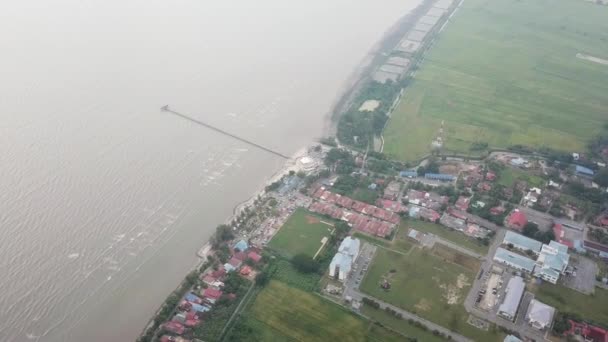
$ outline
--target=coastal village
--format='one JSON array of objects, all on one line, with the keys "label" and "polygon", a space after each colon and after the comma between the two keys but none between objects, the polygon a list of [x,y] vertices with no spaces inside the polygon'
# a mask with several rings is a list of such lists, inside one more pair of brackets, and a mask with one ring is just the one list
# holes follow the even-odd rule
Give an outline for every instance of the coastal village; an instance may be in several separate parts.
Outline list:
[{"label": "coastal village", "polygon": [[[408,336],[408,330],[427,331],[436,338],[464,341],[478,340],[539,341],[573,335],[587,341],[606,341],[608,334],[602,318],[606,313],[602,301],[608,299],[608,242],[597,237],[607,235],[606,212],[587,208],[574,201],[568,189],[569,184],[587,184],[590,190],[607,192],[593,181],[595,170],[576,164],[602,164],[579,155],[571,164],[558,170],[548,166],[543,158],[507,153],[496,154],[485,160],[424,160],[419,166],[404,170],[395,169],[397,162],[384,172],[371,172],[367,166],[374,161],[360,153],[329,146],[315,145],[302,157],[229,225],[219,228],[215,247],[205,251],[207,260],[166,321],[159,325],[159,341],[190,341],[221,337],[227,339],[242,329],[243,320],[267,320],[256,315],[256,307],[269,286],[284,281],[288,288],[301,277],[314,279],[307,289],[326,298],[328,305],[335,303],[371,322],[379,322],[391,332]],[[410,280],[411,264],[399,262],[411,258],[427,258],[427,263],[416,264],[417,281]],[[456,323],[434,314],[437,309],[459,318]],[[437,279],[434,273],[453,270],[452,275]],[[229,313],[218,321],[216,312],[227,308]],[[419,283],[427,282],[425,291],[416,290]],[[299,256],[305,261],[294,261]]]},{"label": "coastal village", "polygon": [[325,138],[288,162],[283,172],[229,221],[219,226],[211,242],[200,250],[201,263],[166,301],[144,332],[139,341],[273,341],[277,340],[400,341],[608,341],[608,139],[599,138],[589,150],[535,149],[520,145],[491,149],[487,143],[475,142],[470,153],[456,153],[445,149],[447,138],[443,120],[422,145],[430,153],[406,161],[384,151],[383,131],[424,59],[425,54],[463,2],[440,0],[426,2],[416,10],[409,29],[370,72],[368,88],[363,89],[338,125],[336,138]]}]

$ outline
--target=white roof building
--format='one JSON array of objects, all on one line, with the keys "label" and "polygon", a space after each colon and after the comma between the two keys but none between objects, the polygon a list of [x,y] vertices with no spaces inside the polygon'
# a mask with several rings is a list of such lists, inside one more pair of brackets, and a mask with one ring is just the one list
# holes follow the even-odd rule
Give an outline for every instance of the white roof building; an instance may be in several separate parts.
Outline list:
[{"label": "white roof building", "polygon": [[555,312],[555,308],[551,307],[534,299],[530,302],[526,316],[526,321],[532,326],[537,329],[542,330],[550,326],[553,320]]},{"label": "white roof building", "polygon": [[499,306],[498,313],[501,316],[512,321],[513,321],[516,316],[525,288],[524,280],[520,277],[516,276],[510,279],[507,285],[505,297],[503,303]]},{"label": "white roof building", "polygon": [[332,260],[329,267],[329,277],[338,277],[338,280],[343,281],[347,278],[351,271],[352,265],[356,259],[359,253],[360,247],[360,240],[354,239],[349,236],[344,239],[340,245],[338,251]]},{"label": "white roof building", "polygon": [[543,245],[535,266],[534,275],[556,285],[560,275],[564,273],[569,262],[568,247],[555,241],[551,241],[548,245]]},{"label": "white roof building", "polygon": [[542,247],[542,243],[536,240],[529,238],[525,236],[511,231],[507,231],[502,244],[507,245],[511,244],[515,248],[525,252],[525,251],[530,250],[537,254],[539,253]]}]

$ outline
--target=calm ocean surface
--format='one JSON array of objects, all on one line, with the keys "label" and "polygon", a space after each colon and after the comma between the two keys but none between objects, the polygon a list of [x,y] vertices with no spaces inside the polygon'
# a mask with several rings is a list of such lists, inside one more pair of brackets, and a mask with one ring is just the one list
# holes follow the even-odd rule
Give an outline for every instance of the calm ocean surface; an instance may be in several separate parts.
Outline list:
[{"label": "calm ocean surface", "polygon": [[251,196],[284,161],[160,111],[161,105],[170,104],[173,109],[196,117],[290,155],[320,136],[329,110],[356,66],[388,28],[417,4],[418,0],[339,0],[285,1],[281,0],[173,1],[146,0],[106,1],[67,0],[49,1],[9,1],[0,5],[0,231],[0,341],[134,341],[155,310],[197,261],[195,254],[216,226],[230,215],[234,206]]}]

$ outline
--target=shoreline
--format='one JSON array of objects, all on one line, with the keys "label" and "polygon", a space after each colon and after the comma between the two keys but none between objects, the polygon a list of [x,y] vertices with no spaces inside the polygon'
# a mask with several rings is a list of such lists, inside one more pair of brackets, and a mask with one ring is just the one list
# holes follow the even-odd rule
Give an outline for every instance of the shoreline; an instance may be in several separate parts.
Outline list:
[{"label": "shoreline", "polygon": [[436,1],[434,0],[421,0],[418,4],[397,20],[393,25],[389,27],[379,39],[369,50],[358,65],[354,69],[344,82],[329,112],[326,116],[323,132],[323,136],[330,136],[335,135],[339,118],[349,109],[366,82],[370,80],[370,76],[375,69],[382,64],[388,53],[390,53],[401,40],[403,35],[413,27],[424,9]]},{"label": "shoreline", "polygon": [[[420,0],[418,4],[411,9],[387,29],[377,42],[370,48],[361,61],[354,69],[344,82],[344,84],[338,92],[333,104],[329,108],[323,119],[323,127],[319,138],[335,135],[339,117],[352,106],[352,102],[356,99],[365,82],[369,80],[372,73],[382,62],[386,57],[387,52],[392,51],[395,45],[400,41],[403,34],[414,26],[419,11],[436,0]],[[229,224],[234,220],[247,208],[253,206],[256,199],[265,195],[267,186],[279,180],[292,170],[298,171],[297,160],[306,155],[309,148],[314,145],[323,145],[313,140],[307,145],[300,148],[273,173],[262,181],[257,189],[246,199],[236,204],[233,208],[232,213],[222,223]],[[201,268],[207,261],[207,257],[214,253],[209,237],[195,253],[198,260],[192,268],[191,272]],[[165,300],[143,328],[140,337],[146,333],[153,325],[157,315],[165,305]],[[183,286],[183,279],[171,293]]]}]

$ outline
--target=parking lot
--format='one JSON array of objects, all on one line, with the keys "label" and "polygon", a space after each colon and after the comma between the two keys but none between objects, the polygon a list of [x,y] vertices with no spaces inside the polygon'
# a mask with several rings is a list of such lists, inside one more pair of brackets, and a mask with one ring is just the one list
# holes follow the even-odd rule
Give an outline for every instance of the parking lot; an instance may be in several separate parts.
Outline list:
[{"label": "parking lot", "polygon": [[[350,276],[345,282],[345,288],[351,288],[358,289],[361,282],[366,273],[375,253],[377,247],[371,244],[362,241],[361,249],[358,257],[353,265],[352,271]],[[346,293],[349,291],[345,291],[345,295]]]},{"label": "parking lot", "polygon": [[590,294],[594,292],[595,284],[596,280],[595,277],[597,273],[597,264],[592,260],[582,256],[573,254],[571,257],[568,269],[573,272],[562,277],[563,284],[575,290],[586,294]]}]

